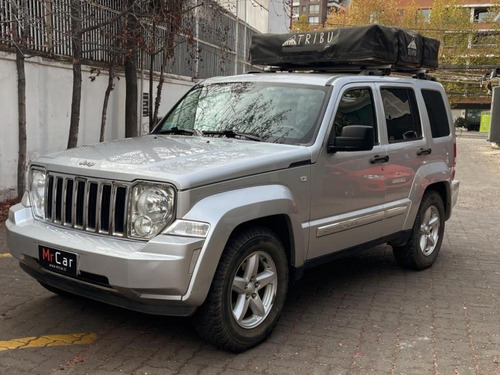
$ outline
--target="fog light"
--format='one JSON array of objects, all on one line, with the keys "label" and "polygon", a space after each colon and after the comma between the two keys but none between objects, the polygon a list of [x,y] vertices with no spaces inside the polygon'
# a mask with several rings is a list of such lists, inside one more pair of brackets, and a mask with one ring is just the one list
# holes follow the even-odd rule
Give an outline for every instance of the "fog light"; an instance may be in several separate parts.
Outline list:
[{"label": "fog light", "polygon": [[145,216],[138,216],[134,222],[134,228],[137,234],[141,236],[147,236],[152,233],[153,227],[153,223],[151,219],[149,217]]}]

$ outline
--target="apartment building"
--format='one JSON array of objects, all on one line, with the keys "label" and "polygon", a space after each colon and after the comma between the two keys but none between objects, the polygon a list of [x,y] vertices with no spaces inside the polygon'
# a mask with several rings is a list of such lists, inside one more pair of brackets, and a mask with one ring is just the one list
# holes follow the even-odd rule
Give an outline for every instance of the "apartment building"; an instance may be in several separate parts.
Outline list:
[{"label": "apartment building", "polygon": [[[492,1],[484,0],[458,0],[458,3],[470,11],[470,22],[477,25],[476,31],[470,36],[468,49],[469,48],[471,57],[479,50],[491,50],[492,63],[496,60],[500,66],[500,50],[498,44],[498,27],[492,27],[492,22],[496,23],[500,21],[500,9],[494,9]],[[487,96],[485,91],[484,96],[478,97],[467,97],[455,100],[453,110],[454,118],[462,117],[465,118],[468,127],[472,129],[479,129],[480,121],[482,112],[490,109],[491,103],[491,98]],[[425,18],[429,18],[433,6],[434,0],[400,0],[400,4],[404,7],[408,6],[414,1],[421,11]],[[487,65],[483,68],[486,72],[493,67]],[[478,85],[481,80],[477,78]],[[481,74],[480,70],[477,74]]]},{"label": "apartment building", "polygon": [[332,8],[337,9],[342,6],[347,6],[350,0],[292,0],[292,18],[295,22],[301,15],[305,14],[310,26],[315,26],[324,24],[328,14],[332,9]]}]

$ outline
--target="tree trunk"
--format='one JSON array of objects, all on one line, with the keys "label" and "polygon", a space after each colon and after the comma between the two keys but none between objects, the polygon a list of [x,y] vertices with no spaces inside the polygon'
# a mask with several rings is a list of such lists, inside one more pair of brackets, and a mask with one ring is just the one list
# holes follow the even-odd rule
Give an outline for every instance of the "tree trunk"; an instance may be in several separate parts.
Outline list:
[{"label": "tree trunk", "polygon": [[137,109],[138,95],[137,70],[135,60],[137,56],[136,50],[131,56],[127,56],[125,60],[126,95],[125,120],[125,137],[134,137],[138,135],[138,114]]},{"label": "tree trunk", "polygon": [[159,107],[161,103],[161,99],[162,89],[164,81],[164,73],[166,61],[166,54],[164,54],[162,61],[162,63],[160,73],[159,82],[157,86],[157,91],[155,101],[153,118],[152,125],[150,123],[150,130],[151,132],[158,122],[158,117]]},{"label": "tree trunk", "polygon": [[110,96],[111,92],[114,88],[114,60],[110,63],[109,72],[108,84],[105,93],[101,118],[101,122],[100,135],[99,142],[103,142],[104,140],[106,120],[107,118],[107,110]]},{"label": "tree trunk", "polygon": [[154,72],[153,73],[154,65],[154,55],[150,55],[151,60],[150,60],[149,81],[149,91],[148,106],[149,126],[149,130],[151,131],[154,125],[153,124],[154,119],[153,118],[153,100],[154,96],[153,94]]},{"label": "tree trunk", "polygon": [[82,21],[81,0],[71,0],[71,23],[73,54],[73,85],[72,94],[71,113],[69,135],[67,148],[73,148],[77,146],[78,140],[80,113],[82,80],[81,65],[82,37]]},{"label": "tree trunk", "polygon": [[18,91],[18,95],[17,99],[18,105],[18,154],[17,177],[17,197],[20,201],[26,189],[27,144],[27,134],[26,97],[26,89],[25,58],[24,54],[29,36],[29,25],[27,15],[27,0],[20,0],[14,10],[21,33],[18,35],[18,28],[14,27],[14,39],[16,44],[16,63]]},{"label": "tree trunk", "polygon": [[18,82],[18,136],[19,150],[18,159],[17,182],[17,195],[20,201],[26,189],[26,185],[27,143],[26,114],[26,89],[25,66],[25,58],[23,53],[17,48],[16,55],[16,63]]},{"label": "tree trunk", "polygon": [[[149,128],[150,132],[154,127],[153,108],[153,100],[154,96],[153,94],[154,72],[154,61],[156,54],[153,49],[150,53],[149,79],[149,97],[148,104]],[[153,19],[152,28],[152,35],[156,35],[156,25]]]},{"label": "tree trunk", "polygon": [[[127,48],[128,52],[125,58],[126,97],[125,110],[125,137],[134,137],[138,135],[138,104],[138,93],[137,70],[136,63],[138,55],[137,52],[137,20],[131,11],[128,13],[127,20],[128,33]],[[134,0],[128,0],[128,6],[132,7]]]}]

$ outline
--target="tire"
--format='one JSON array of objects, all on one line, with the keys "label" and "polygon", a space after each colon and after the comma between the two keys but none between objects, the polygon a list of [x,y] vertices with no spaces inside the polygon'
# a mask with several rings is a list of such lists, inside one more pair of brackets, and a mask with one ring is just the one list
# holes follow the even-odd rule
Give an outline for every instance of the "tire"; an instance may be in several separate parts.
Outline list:
[{"label": "tire", "polygon": [[42,282],[39,282],[42,287],[51,292],[65,298],[74,298],[77,297],[73,294],[57,288],[50,285],[46,284]]},{"label": "tire", "polygon": [[246,350],[264,341],[270,334],[277,323],[285,301],[288,287],[288,264],[283,245],[275,234],[266,228],[259,227],[245,230],[231,237],[224,250],[219,263],[207,297],[204,303],[197,311],[194,318],[194,328],[201,337],[219,348],[238,353]]},{"label": "tire", "polygon": [[432,190],[425,193],[418,211],[408,242],[403,246],[393,246],[393,253],[397,262],[403,267],[418,270],[422,270],[432,266],[437,257],[441,247],[445,225],[445,213],[443,200],[437,192]]}]

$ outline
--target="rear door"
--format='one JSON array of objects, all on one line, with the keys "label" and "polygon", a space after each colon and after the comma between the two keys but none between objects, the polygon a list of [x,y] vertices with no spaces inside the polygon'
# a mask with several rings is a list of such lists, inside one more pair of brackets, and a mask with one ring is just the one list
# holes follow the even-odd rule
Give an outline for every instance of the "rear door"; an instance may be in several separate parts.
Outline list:
[{"label": "rear door", "polygon": [[384,224],[381,231],[382,237],[402,230],[408,212],[411,207],[410,192],[414,183],[420,183],[415,180],[416,174],[420,167],[428,161],[432,152],[429,139],[427,139],[422,128],[422,119],[417,100],[418,94],[412,85],[396,84],[377,84],[382,110],[385,132],[388,159],[384,166],[384,171],[386,186],[386,193],[385,197],[386,203]]}]

